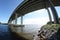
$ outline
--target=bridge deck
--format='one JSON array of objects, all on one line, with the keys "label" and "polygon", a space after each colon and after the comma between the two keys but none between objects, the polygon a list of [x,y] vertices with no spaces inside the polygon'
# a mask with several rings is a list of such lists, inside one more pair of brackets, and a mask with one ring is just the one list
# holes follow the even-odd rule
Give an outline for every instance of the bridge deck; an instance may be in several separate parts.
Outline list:
[{"label": "bridge deck", "polygon": [[[11,20],[11,21],[15,19],[15,14],[18,14],[18,18],[19,17],[28,13],[33,11],[45,8],[50,6],[48,1],[46,0],[36,0],[38,1],[34,0],[26,0],[20,4],[13,12],[8,22]],[[55,7],[56,6],[60,6],[60,0],[51,0]]]}]

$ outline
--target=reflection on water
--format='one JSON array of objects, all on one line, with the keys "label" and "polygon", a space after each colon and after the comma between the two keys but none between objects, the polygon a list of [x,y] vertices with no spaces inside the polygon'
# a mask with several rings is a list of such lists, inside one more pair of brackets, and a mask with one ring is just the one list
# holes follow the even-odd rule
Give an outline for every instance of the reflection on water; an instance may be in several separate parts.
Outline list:
[{"label": "reflection on water", "polygon": [[[23,28],[23,32],[26,33],[22,35],[29,39],[32,39],[33,33],[34,35],[37,34],[38,30],[40,30],[41,25],[25,25]],[[12,36],[7,25],[0,25],[0,39],[3,40],[12,40],[14,38],[15,40],[15,35],[17,34],[14,35],[13,33],[14,36],[12,38]],[[20,35],[21,29],[21,27],[16,27],[10,26],[12,30],[12,32],[17,32],[18,34],[19,35]],[[17,37],[16,39],[18,39]],[[20,37],[20,39],[21,39],[21,38]],[[22,39],[23,39],[23,38],[22,37]]]},{"label": "reflection on water", "polygon": [[[42,25],[25,25],[23,28],[23,32],[26,33],[30,33],[37,34],[38,30],[40,30],[41,26]],[[17,27],[17,31],[20,32],[21,32],[21,27]]]},{"label": "reflection on water", "polygon": [[[41,25],[24,25],[24,27],[16,27],[12,26],[11,29],[12,31],[17,33],[19,35],[24,37],[25,38],[29,39],[29,40],[33,38],[33,35],[36,35],[40,29],[41,27]],[[21,28],[22,28],[22,29],[21,30]],[[22,30],[23,30],[23,31],[22,32]]]},{"label": "reflection on water", "polygon": [[24,38],[17,35],[18,34],[13,33],[9,30],[8,25],[1,25],[0,23],[0,40],[27,40],[25,39]]}]

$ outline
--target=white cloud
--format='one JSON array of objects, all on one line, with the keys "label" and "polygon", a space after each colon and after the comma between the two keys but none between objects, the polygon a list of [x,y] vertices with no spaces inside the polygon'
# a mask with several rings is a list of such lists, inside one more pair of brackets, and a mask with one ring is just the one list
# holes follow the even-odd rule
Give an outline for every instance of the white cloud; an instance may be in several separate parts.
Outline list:
[{"label": "white cloud", "polygon": [[38,24],[42,25],[46,24],[49,20],[49,18],[47,17],[43,17],[39,18],[29,18],[24,20],[24,24]]}]

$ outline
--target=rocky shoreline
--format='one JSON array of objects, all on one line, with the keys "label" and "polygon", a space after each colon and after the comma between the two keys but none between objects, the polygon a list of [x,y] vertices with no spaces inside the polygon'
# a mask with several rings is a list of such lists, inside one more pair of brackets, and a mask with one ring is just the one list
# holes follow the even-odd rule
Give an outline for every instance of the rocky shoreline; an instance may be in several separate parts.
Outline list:
[{"label": "rocky shoreline", "polygon": [[60,31],[60,25],[58,24],[47,24],[43,26],[42,26],[41,30],[38,31],[38,36],[40,39],[41,40],[59,40],[60,36],[59,37],[60,33],[59,35]]}]

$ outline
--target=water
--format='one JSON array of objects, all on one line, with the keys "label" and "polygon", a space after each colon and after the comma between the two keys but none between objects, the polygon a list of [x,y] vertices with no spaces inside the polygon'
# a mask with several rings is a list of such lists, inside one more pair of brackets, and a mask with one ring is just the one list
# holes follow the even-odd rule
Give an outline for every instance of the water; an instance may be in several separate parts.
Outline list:
[{"label": "water", "polygon": [[[28,33],[37,34],[41,27],[41,25],[24,25],[23,30],[24,33]],[[21,27],[17,27],[17,31],[20,32],[21,32]]]},{"label": "water", "polygon": [[9,30],[8,25],[0,25],[0,40],[12,40],[12,36]]},{"label": "water", "polygon": [[9,29],[8,25],[0,25],[0,40],[25,40],[25,39],[21,37],[16,34],[11,32]]},{"label": "water", "polygon": [[[17,36],[13,34],[12,36],[12,33],[10,31],[8,27],[8,25],[0,25],[0,40],[18,40],[18,38],[16,38]],[[41,26],[40,25],[25,25],[25,27],[23,28],[23,32],[25,32],[25,33],[33,33],[36,34],[38,32],[38,30],[40,30],[40,28]],[[17,27],[17,30],[19,32],[21,31],[21,27]],[[19,40],[23,39],[23,38],[19,37],[20,39]],[[14,36],[13,35],[14,35]],[[15,37],[16,36],[16,37]],[[24,39],[25,40],[25,39]]]}]

